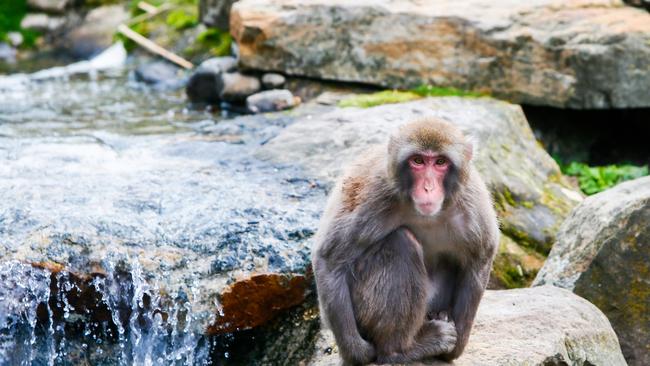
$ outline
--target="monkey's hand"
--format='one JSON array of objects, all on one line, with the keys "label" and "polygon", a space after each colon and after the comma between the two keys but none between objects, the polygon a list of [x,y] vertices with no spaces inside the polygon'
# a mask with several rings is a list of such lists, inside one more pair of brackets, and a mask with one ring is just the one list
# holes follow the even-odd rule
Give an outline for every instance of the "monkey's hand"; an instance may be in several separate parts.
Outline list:
[{"label": "monkey's hand", "polygon": [[339,345],[339,351],[346,364],[355,365],[364,365],[370,363],[375,360],[376,356],[375,346],[361,338],[357,339],[352,339]]},{"label": "monkey's hand", "polygon": [[[435,323],[438,328],[439,334],[438,347],[441,350],[434,355],[444,354],[448,353],[454,350],[457,340],[457,330],[454,322],[445,320],[432,320],[431,323]],[[428,356],[434,356],[433,354]]]}]

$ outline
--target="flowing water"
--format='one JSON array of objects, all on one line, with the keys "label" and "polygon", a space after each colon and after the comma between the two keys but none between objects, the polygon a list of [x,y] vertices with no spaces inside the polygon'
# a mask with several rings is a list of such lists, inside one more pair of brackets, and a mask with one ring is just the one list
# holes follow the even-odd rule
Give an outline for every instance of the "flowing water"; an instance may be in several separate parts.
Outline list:
[{"label": "flowing water", "polygon": [[325,195],[318,183],[304,179],[296,168],[257,161],[251,152],[293,120],[289,114],[271,118],[251,116],[227,120],[217,114],[188,109],[182,91],[153,91],[129,80],[124,70],[92,75],[0,83],[0,365],[193,365],[212,364],[211,340],[202,333],[220,314],[216,293],[242,271],[300,272],[306,268],[309,252],[306,241],[313,233]]}]

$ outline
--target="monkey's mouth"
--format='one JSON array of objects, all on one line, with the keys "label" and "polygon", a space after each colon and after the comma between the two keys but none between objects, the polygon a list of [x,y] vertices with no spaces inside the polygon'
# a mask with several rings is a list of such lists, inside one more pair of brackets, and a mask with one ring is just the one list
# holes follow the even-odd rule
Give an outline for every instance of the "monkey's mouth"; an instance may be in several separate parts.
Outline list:
[{"label": "monkey's mouth", "polygon": [[416,211],[420,214],[426,216],[432,216],[436,214],[440,209],[440,205],[436,203],[432,202],[417,203],[416,201],[415,205]]}]

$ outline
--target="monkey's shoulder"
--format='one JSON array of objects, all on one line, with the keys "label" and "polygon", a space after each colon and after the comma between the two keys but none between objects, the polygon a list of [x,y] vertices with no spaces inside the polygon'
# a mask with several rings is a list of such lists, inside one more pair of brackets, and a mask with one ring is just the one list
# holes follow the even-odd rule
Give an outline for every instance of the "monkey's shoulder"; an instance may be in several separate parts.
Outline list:
[{"label": "monkey's shoulder", "polygon": [[374,201],[380,201],[385,198],[389,191],[389,186],[385,175],[378,174],[384,170],[378,170],[376,166],[385,166],[386,163],[377,147],[367,150],[353,163],[348,167],[345,174],[341,177],[337,188],[340,195],[341,208],[343,212],[349,213],[359,209],[363,205],[374,205]]}]

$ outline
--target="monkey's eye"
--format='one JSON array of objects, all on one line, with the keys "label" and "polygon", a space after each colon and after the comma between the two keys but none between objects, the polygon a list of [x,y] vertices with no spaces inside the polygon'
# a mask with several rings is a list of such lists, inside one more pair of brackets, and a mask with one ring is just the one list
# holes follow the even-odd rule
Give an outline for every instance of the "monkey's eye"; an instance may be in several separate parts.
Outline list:
[{"label": "monkey's eye", "polygon": [[424,160],[421,156],[417,156],[412,159],[412,161],[417,165],[422,165],[424,164]]},{"label": "monkey's eye", "polygon": [[437,158],[435,162],[436,165],[442,166],[447,164],[447,160],[448,159],[440,157],[442,158]]}]

